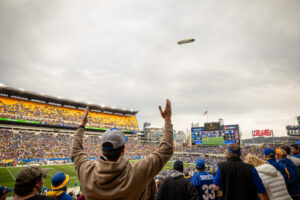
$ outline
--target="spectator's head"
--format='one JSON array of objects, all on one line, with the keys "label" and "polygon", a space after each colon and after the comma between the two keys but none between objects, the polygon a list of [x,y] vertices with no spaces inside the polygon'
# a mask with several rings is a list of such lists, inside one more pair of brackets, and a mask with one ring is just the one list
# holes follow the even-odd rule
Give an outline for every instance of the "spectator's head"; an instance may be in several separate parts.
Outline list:
[{"label": "spectator's head", "polygon": [[253,165],[255,167],[257,167],[263,164],[266,164],[267,162],[252,154],[248,154],[245,159],[245,163],[247,163]]},{"label": "spectator's head", "polygon": [[188,170],[185,170],[184,173],[185,178],[189,178],[190,176]]},{"label": "spectator's head", "polygon": [[290,155],[291,150],[289,146],[287,145],[285,145],[280,148],[284,150],[285,150],[288,156],[289,155]]},{"label": "spectator's head", "polygon": [[101,143],[103,154],[109,161],[116,161],[118,160],[120,156],[124,155],[125,147],[125,138],[124,134],[121,130],[114,128],[115,129],[111,129],[104,132],[101,139]]},{"label": "spectator's head", "polygon": [[299,148],[298,144],[292,144],[290,150],[291,148],[291,153],[294,155],[299,155],[300,154],[299,149]]},{"label": "spectator's head", "polygon": [[67,189],[67,185],[69,181],[69,175],[65,174],[61,172],[60,172],[56,174],[52,177],[51,181],[51,185],[52,191],[62,191],[60,190],[66,191]]},{"label": "spectator's head", "polygon": [[183,162],[181,161],[175,161],[173,165],[173,169],[175,170],[183,173],[184,165],[183,167]]},{"label": "spectator's head", "polygon": [[205,161],[202,159],[198,159],[196,162],[196,170],[199,171],[204,171],[205,169]]},{"label": "spectator's head", "polygon": [[281,149],[277,149],[275,150],[276,154],[276,159],[279,160],[280,160],[287,157],[287,152],[283,149],[279,148]]},{"label": "spectator's head", "polygon": [[227,159],[232,158],[239,158],[241,155],[241,150],[240,145],[236,143],[231,143],[233,144],[229,144],[229,145],[226,152],[227,152]]},{"label": "spectator's head", "polygon": [[44,182],[44,178],[46,175],[47,171],[36,166],[32,166],[30,167],[26,167],[20,170],[18,174],[17,175],[15,184],[14,191],[17,196],[24,197],[30,194],[36,194],[41,193],[41,191],[43,187]]},{"label": "spectator's head", "polygon": [[275,159],[275,151],[273,149],[269,148],[264,148],[264,151],[263,149],[262,154],[265,160],[274,159]]},{"label": "spectator's head", "polygon": [[12,191],[13,191],[13,189],[7,188],[3,186],[0,186],[0,200],[6,200],[7,194],[8,193]]}]

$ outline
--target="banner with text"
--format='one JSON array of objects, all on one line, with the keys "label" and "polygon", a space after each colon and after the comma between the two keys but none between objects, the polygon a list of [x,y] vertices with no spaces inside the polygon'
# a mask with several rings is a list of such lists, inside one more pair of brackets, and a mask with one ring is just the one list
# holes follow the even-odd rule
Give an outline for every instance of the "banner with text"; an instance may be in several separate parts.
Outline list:
[{"label": "banner with text", "polygon": [[263,130],[253,130],[252,133],[253,137],[272,137],[273,135],[273,130],[267,129]]}]

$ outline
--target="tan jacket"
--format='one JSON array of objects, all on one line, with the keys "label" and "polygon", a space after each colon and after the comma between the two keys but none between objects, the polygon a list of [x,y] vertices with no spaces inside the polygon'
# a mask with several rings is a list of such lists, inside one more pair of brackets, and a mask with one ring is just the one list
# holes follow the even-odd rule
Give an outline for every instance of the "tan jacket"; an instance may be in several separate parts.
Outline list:
[{"label": "tan jacket", "polygon": [[129,162],[129,160],[122,156],[116,162],[106,161],[100,158],[98,162],[96,162],[89,160],[88,155],[84,152],[82,142],[84,135],[84,128],[79,128],[73,139],[71,158],[74,162],[76,171],[82,188],[85,195],[86,199],[90,200],[99,199],[123,199],[125,200],[146,199],[146,189],[147,185],[162,168],[173,154],[173,129],[171,124],[165,124],[165,131],[160,144],[159,148],[148,157],[133,164]]}]

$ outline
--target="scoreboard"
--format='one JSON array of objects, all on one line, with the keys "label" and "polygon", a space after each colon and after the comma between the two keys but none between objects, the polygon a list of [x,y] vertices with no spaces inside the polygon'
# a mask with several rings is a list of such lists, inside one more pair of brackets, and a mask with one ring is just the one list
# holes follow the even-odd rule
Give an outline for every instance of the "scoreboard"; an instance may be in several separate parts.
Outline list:
[{"label": "scoreboard", "polygon": [[204,123],[204,130],[207,131],[214,131],[222,129],[221,128],[220,123],[218,122],[213,122],[211,123]]},{"label": "scoreboard", "polygon": [[221,127],[219,123],[207,123],[202,127],[193,127],[191,130],[191,134],[192,144],[196,144],[215,145],[223,145],[233,143],[240,143],[240,140],[239,125],[226,125],[222,126]]}]

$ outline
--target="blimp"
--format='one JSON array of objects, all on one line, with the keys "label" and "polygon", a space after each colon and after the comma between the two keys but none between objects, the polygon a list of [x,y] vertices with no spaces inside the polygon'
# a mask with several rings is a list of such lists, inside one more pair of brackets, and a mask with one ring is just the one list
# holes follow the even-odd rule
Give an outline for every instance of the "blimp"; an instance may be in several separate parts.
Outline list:
[{"label": "blimp", "polygon": [[177,44],[181,45],[182,44],[191,43],[195,41],[195,39],[191,38],[193,39],[188,39],[182,40],[177,42]]}]

